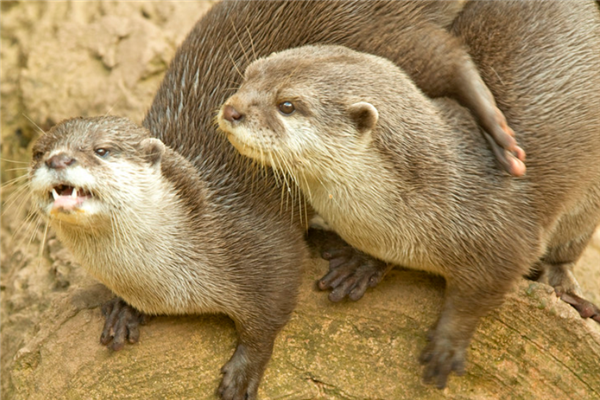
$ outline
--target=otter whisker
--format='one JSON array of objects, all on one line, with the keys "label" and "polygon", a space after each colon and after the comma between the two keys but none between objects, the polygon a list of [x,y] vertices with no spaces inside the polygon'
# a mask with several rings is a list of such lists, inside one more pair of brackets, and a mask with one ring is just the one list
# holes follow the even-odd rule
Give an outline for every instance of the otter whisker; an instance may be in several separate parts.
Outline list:
[{"label": "otter whisker", "polygon": [[30,168],[26,167],[20,167],[16,168],[13,168],[4,170],[7,172],[12,171],[20,171],[27,170]]},{"label": "otter whisker", "polygon": [[239,88],[239,82],[235,80],[228,80],[227,83],[231,85],[233,85],[238,88]]},{"label": "otter whisker", "polygon": [[47,236],[49,228],[49,221],[46,221],[46,225],[45,227],[43,236],[42,241],[40,244],[40,248],[39,252],[38,257],[42,258],[44,248],[46,243]]},{"label": "otter whisker", "polygon": [[235,69],[238,73],[241,78],[243,79],[244,77],[243,73],[241,72],[236,63],[229,49],[227,49],[228,54],[232,62]]},{"label": "otter whisker", "polygon": [[288,189],[288,187],[286,175],[284,171],[281,171],[281,167],[277,161],[277,157],[273,158],[272,152],[269,153],[271,158],[274,170],[280,170],[283,178],[283,181],[281,187],[282,191],[281,193],[280,208],[280,212],[284,213],[283,212],[283,200],[285,195],[285,203],[286,207],[285,209],[287,212],[288,206],[288,200],[289,196],[287,193],[286,189]]},{"label": "otter whisker", "polygon": [[273,171],[275,180],[278,187],[280,186],[279,177],[279,173],[275,164],[271,153],[268,153],[270,158],[272,171]]},{"label": "otter whisker", "polygon": [[[30,183],[26,182],[22,184],[18,184],[14,183],[13,184],[4,186],[0,188],[0,196],[1,194],[3,198],[5,195],[9,195],[9,199],[12,199],[15,195],[19,194],[19,195],[30,188],[29,184]],[[14,199],[12,200],[7,200],[8,201],[14,201]]]},{"label": "otter whisker", "polygon": [[109,115],[116,105],[118,101],[116,101],[108,110],[105,114],[104,117],[107,117]]},{"label": "otter whisker", "polygon": [[5,182],[4,183],[0,188],[4,189],[6,188],[14,185],[20,181],[27,180],[29,175],[25,174],[18,177],[12,179]]},{"label": "otter whisker", "polygon": [[[288,195],[286,199],[286,205],[287,203],[287,198],[291,198],[292,208],[292,221],[294,215],[293,211],[295,207],[296,199],[298,195],[297,188],[297,183],[294,178],[290,171],[289,165],[286,163],[285,158],[280,156],[276,153],[276,159],[284,165],[283,174],[285,181],[285,185],[287,189]],[[302,206],[301,202],[298,203],[299,217],[300,222],[302,225]],[[287,178],[291,178],[296,184],[290,184]],[[278,150],[273,149],[274,153]]]},{"label": "otter whisker", "polygon": [[[38,214],[33,213],[29,213],[21,222],[13,234],[13,241],[21,237],[21,241],[19,241],[16,248],[20,247],[23,243],[25,238],[30,234],[29,229],[26,228],[31,225],[29,225]],[[26,230],[22,232],[23,228]]]},{"label": "otter whisker", "polygon": [[39,230],[39,228],[41,224],[42,219],[37,216],[37,214],[33,214],[38,217],[37,218],[34,229],[31,235],[30,236],[27,246],[27,247],[31,246],[32,243],[35,237]]},{"label": "otter whisker", "polygon": [[[23,188],[18,191],[12,194],[11,193],[11,198],[9,202],[4,207],[4,209],[1,215],[4,217],[9,211],[13,209],[13,206],[15,206],[15,202],[20,199],[22,200],[15,211],[15,215],[22,215],[23,208],[30,205],[30,198],[27,194],[26,188]],[[35,212],[34,210],[30,212]]]},{"label": "otter whisker", "polygon": [[30,162],[26,161],[20,161],[7,159],[3,157],[0,157],[0,160],[3,161],[14,163],[21,164],[30,164]]},{"label": "otter whisker", "polygon": [[24,113],[21,114],[33,125],[43,134],[47,133],[40,127],[31,119]]},{"label": "otter whisker", "polygon": [[249,59],[247,54],[244,48],[244,46],[239,36],[236,28],[234,22],[233,24],[233,20],[230,20],[235,35],[239,45],[244,55],[246,60],[248,63],[252,61]]},{"label": "otter whisker", "polygon": [[284,197],[285,195],[285,208],[286,212],[288,208],[287,202],[287,198],[285,185],[282,185],[281,187],[280,206],[280,213],[283,213],[284,208],[283,210]]},{"label": "otter whisker", "polygon": [[[292,173],[292,169],[290,164],[286,157],[277,156],[277,157],[285,167],[285,176],[290,178],[294,182],[292,190],[291,186],[293,185],[289,185],[286,178],[286,183],[288,186],[288,190],[292,196],[292,201],[296,203],[296,198],[298,198],[298,202],[300,222],[302,225],[302,208],[303,210],[302,199],[303,197],[299,190],[299,183],[296,178],[295,174]],[[305,213],[307,217],[307,211],[305,206],[304,209]],[[273,149],[276,153],[279,150]],[[308,218],[306,220],[308,223]]]},{"label": "otter whisker", "polygon": [[263,166],[263,178],[265,178],[266,180],[267,174],[267,168],[265,164],[264,164],[266,160],[265,159],[263,152],[262,147],[259,147],[260,157],[260,161]]},{"label": "otter whisker", "polygon": [[253,60],[252,61],[256,60],[258,58],[255,50],[254,43],[251,33],[248,27],[246,27],[246,31],[248,35],[250,42],[253,56]]},{"label": "otter whisker", "polygon": [[308,194],[308,198],[312,203],[313,199],[312,194],[310,189],[310,185],[308,183],[304,169],[300,169],[299,171],[301,172],[302,178],[304,180],[305,188],[307,192],[305,195]]}]

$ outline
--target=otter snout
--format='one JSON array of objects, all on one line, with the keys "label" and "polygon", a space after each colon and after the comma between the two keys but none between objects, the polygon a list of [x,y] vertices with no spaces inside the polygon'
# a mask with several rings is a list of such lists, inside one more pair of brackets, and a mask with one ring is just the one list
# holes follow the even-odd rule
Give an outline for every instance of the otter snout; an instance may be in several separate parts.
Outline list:
[{"label": "otter snout", "polygon": [[223,118],[232,124],[237,123],[242,121],[245,115],[239,112],[231,105],[230,104],[226,104],[223,108],[222,113]]},{"label": "otter snout", "polygon": [[54,155],[45,161],[46,166],[52,169],[63,169],[76,163],[76,159],[72,157],[64,152]]}]

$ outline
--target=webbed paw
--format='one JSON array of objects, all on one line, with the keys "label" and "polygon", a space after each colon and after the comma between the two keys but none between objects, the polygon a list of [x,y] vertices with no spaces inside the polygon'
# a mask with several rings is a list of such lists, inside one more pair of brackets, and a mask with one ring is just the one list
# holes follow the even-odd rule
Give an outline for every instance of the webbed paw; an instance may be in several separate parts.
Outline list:
[{"label": "webbed paw", "polygon": [[347,247],[335,249],[329,249],[322,252],[322,257],[329,262],[330,268],[328,273],[318,281],[318,287],[322,290],[333,289],[329,295],[329,299],[333,302],[338,302],[347,297],[354,301],[361,299],[365,293],[367,289],[377,286],[392,267],[393,266],[374,258],[351,247]]},{"label": "webbed paw", "polygon": [[109,301],[102,306],[102,312],[106,319],[100,340],[101,344],[105,345],[115,351],[121,350],[125,346],[126,340],[130,343],[136,343],[139,339],[139,325],[145,323],[145,315],[132,307],[119,298],[116,298]]},{"label": "webbed paw", "polygon": [[437,388],[442,389],[446,387],[447,381],[450,374],[453,370],[458,375],[464,375],[465,363],[466,345],[461,342],[457,343],[446,337],[436,337],[436,334],[433,330],[428,337],[429,342],[421,354],[419,360],[425,367],[423,377],[424,382],[435,384]]}]

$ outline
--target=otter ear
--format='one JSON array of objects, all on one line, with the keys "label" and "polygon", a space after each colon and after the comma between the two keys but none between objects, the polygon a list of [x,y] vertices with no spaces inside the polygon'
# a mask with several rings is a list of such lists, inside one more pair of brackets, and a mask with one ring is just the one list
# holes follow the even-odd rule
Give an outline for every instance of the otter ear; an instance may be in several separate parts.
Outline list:
[{"label": "otter ear", "polygon": [[161,160],[163,155],[165,151],[165,146],[161,140],[154,138],[148,138],[143,140],[140,144],[142,153],[147,161],[151,163],[152,166],[160,165]]},{"label": "otter ear", "polygon": [[367,102],[358,102],[351,105],[348,109],[348,111],[350,118],[354,123],[357,129],[361,133],[365,133],[370,131],[374,129],[377,123],[379,115],[377,109],[371,104]]}]

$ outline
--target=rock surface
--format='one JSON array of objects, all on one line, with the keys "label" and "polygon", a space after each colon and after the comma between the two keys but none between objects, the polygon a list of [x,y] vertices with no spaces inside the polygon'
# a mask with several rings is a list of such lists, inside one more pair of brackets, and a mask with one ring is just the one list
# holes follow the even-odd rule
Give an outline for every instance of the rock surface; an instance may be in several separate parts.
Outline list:
[{"label": "rock surface", "polygon": [[[24,174],[31,139],[62,119],[79,115],[114,114],[141,121],[177,45],[211,3],[177,2],[22,2],[1,2],[1,102],[3,202],[2,206],[1,249],[2,397],[7,399],[212,398],[220,380],[219,370],[234,351],[235,333],[232,322],[224,316],[155,317],[142,329],[140,342],[114,354],[98,344],[103,322],[99,305],[112,296],[109,291],[89,277],[36,218],[27,218],[29,207],[24,186],[5,183]],[[397,269],[358,303],[331,304],[313,285],[328,267],[325,262],[315,259],[308,263],[298,307],[279,338],[259,392],[262,399],[472,399],[541,398],[600,399],[600,326],[580,319],[576,312],[558,299],[547,285],[522,281],[501,309],[483,319],[470,347],[466,376],[451,379],[448,388],[441,392],[421,383],[417,357],[425,342],[425,334],[439,312],[443,298],[443,280],[420,272]],[[600,234],[598,230],[576,271],[586,297],[600,305]]]}]

